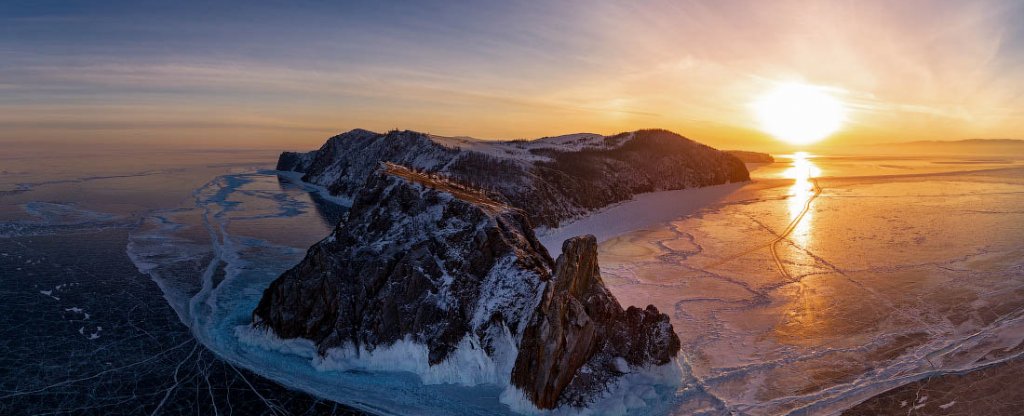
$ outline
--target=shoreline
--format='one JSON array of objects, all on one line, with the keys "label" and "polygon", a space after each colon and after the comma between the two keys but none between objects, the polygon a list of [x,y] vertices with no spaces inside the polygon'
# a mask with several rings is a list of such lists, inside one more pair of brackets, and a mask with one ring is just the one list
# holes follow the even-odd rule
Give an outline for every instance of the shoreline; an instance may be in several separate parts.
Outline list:
[{"label": "shoreline", "polygon": [[605,207],[588,215],[553,229],[539,228],[534,230],[538,238],[553,257],[557,257],[561,252],[561,244],[566,239],[585,234],[593,234],[600,243],[622,234],[669,222],[678,218],[693,214],[701,209],[723,200],[733,193],[755,181],[748,181],[695,188],[667,191],[659,191],[634,195],[632,199]]},{"label": "shoreline", "polygon": [[964,372],[951,372],[934,375],[897,386],[872,396],[842,411],[841,416],[852,416],[886,414],[973,414],[1015,414],[1024,402],[1024,390],[1004,388],[1015,383],[1024,375],[1024,358],[1017,357],[1006,361],[985,366]]}]

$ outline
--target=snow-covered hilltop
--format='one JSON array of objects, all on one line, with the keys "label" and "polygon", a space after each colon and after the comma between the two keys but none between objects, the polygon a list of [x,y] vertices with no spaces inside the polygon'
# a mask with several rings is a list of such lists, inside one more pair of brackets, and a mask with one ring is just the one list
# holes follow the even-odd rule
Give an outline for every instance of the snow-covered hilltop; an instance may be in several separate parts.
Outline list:
[{"label": "snow-covered hilltop", "polygon": [[[253,315],[254,326],[272,331],[276,337],[309,339],[316,345],[323,367],[397,370],[418,373],[425,383],[492,384],[506,387],[502,399],[515,409],[581,407],[615,394],[617,383],[631,375],[668,369],[681,346],[667,316],[653,307],[623,309],[600,280],[595,239],[590,235],[567,240],[556,262],[536,238],[524,212],[494,199],[481,190],[435,175],[384,162],[371,171],[355,196],[347,219],[322,241],[311,247],[302,261],[269,285]],[[634,396],[629,403],[644,403]]]},{"label": "snow-covered hilltop", "polygon": [[304,181],[327,187],[333,195],[352,197],[380,162],[392,162],[415,170],[440,174],[458,182],[482,189],[495,200],[524,210],[533,225],[554,228],[568,220],[584,216],[593,211],[646,192],[692,188],[750,180],[744,162],[733,156],[665,130],[642,130],[610,136],[585,133],[531,140],[487,141],[464,137],[442,137],[410,131],[393,131],[383,134],[358,129],[332,137],[318,150],[306,153],[283,152],[278,163],[278,170],[302,172]]}]

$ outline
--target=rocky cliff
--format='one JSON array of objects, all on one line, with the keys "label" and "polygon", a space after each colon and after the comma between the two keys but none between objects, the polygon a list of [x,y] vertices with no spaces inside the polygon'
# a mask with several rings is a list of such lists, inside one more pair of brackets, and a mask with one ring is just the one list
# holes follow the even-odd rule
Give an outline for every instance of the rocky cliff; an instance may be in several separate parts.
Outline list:
[{"label": "rocky cliff", "polygon": [[306,338],[314,341],[321,353],[333,347],[353,347],[369,350],[410,337],[411,341],[428,345],[431,365],[444,360],[467,335],[488,351],[507,332],[514,336],[521,334],[531,310],[540,299],[542,283],[549,280],[552,261],[535,238],[522,212],[503,205],[474,190],[390,164],[371,175],[363,190],[357,194],[346,220],[325,239],[310,248],[303,261],[270,284],[254,313],[258,324],[272,329],[282,338]]},{"label": "rocky cliff", "polygon": [[726,150],[725,152],[736,157],[745,163],[774,163],[775,159],[771,154],[758,152],[735,150]]},{"label": "rocky cliff", "polygon": [[526,141],[486,141],[461,137],[442,137],[410,131],[394,131],[383,134],[357,129],[331,138],[317,151],[306,153],[283,153],[279,160],[278,169],[304,172],[303,180],[327,187],[331,193],[350,197],[356,193],[379,162],[391,162],[419,170],[443,175],[455,181],[486,190],[497,201],[522,209],[534,225],[552,228],[606,206],[629,199],[638,193],[699,187],[750,180],[744,162],[733,156],[665,130],[643,130],[611,136],[592,134],[577,134]]},{"label": "rocky cliff", "polygon": [[605,286],[599,274],[596,239],[591,235],[566,239],[554,270],[553,278],[545,288],[544,295],[523,335],[511,380],[538,408],[549,409],[567,404],[578,407],[585,406],[594,395],[605,390],[618,377],[636,368],[667,364],[679,351],[680,342],[666,316],[650,305],[645,309],[630,307],[624,310]]},{"label": "rocky cliff", "polygon": [[314,151],[312,152],[301,153],[293,152],[284,152],[280,155],[276,166],[276,170],[283,171],[287,171],[304,172],[308,170],[313,160],[316,156],[318,152]]},{"label": "rocky cliff", "polygon": [[372,171],[356,195],[348,217],[327,238],[310,248],[303,260],[269,285],[253,314],[254,326],[269,329],[282,338],[312,339],[322,356],[337,351],[355,351],[365,358],[401,343],[425,346],[429,353],[423,358],[431,368],[465,361],[473,365],[455,370],[471,373],[488,369],[486,376],[472,378],[472,383],[482,382],[517,387],[536,407],[585,406],[631,368],[639,369],[668,363],[677,354],[680,344],[666,317],[653,307],[623,309],[605,287],[599,275],[595,240],[591,236],[567,240],[562,256],[555,263],[534,236],[528,215],[480,190],[434,174],[420,172],[394,164],[384,164]]}]

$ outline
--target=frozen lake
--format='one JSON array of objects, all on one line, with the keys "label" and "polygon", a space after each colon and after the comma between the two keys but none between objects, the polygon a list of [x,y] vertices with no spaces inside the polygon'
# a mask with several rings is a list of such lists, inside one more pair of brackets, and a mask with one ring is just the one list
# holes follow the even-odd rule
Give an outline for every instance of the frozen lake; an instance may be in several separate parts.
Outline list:
[{"label": "frozen lake", "polygon": [[753,171],[756,180],[719,203],[676,221],[615,237],[601,245],[602,274],[622,302],[637,305],[652,303],[671,314],[694,377],[709,396],[704,408],[754,414],[780,414],[806,410],[817,413],[840,410],[883,390],[934,372],[972,369],[1018,356],[1024,343],[1024,169],[1007,161],[857,158],[818,158],[802,155]]},{"label": "frozen lake", "polygon": [[[683,344],[684,375],[679,388],[662,392],[636,414],[837,412],[888,389],[936,373],[971,369],[1015,358],[1024,348],[1024,165],[1018,161],[926,158],[834,158],[799,155],[754,170],[754,182],[705,192],[702,206],[680,206],[680,218],[650,223],[621,235],[607,235],[599,250],[603,276],[623,305],[654,305],[670,315]],[[270,170],[276,151],[119,154],[98,151],[93,155],[5,158],[0,188],[0,290],[4,294],[2,375],[0,379],[0,413],[103,412],[116,407],[130,413],[229,413],[349,413],[318,396],[374,413],[496,414],[510,411],[498,402],[499,387],[423,386],[413,374],[323,370],[301,349],[268,348],[241,330],[267,283],[300,259],[308,246],[326,235],[344,210],[314,189]]]}]

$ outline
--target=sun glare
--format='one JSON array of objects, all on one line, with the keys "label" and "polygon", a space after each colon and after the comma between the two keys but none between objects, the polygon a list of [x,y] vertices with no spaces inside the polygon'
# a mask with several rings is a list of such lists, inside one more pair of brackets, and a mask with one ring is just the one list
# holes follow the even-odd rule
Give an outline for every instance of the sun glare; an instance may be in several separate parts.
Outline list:
[{"label": "sun glare", "polygon": [[799,83],[788,83],[779,86],[763,95],[752,104],[762,130],[783,141],[797,145],[810,144],[821,140],[838,130],[845,119],[846,109],[842,102],[820,87]]}]

